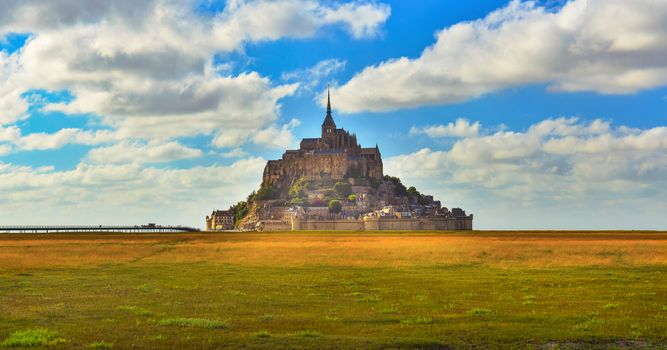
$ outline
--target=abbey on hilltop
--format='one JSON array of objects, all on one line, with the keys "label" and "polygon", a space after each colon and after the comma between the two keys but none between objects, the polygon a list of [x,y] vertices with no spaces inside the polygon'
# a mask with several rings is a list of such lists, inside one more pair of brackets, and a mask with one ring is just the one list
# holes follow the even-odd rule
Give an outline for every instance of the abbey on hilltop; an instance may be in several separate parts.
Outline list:
[{"label": "abbey on hilltop", "polygon": [[331,109],[330,95],[328,94],[326,115],[321,127],[321,138],[306,138],[302,140],[298,150],[286,150],[281,160],[269,160],[264,170],[262,186],[276,186],[280,187],[291,184],[294,179],[304,178],[310,180],[318,180],[329,179],[338,180],[346,178],[368,178],[380,181],[383,177],[383,171],[381,155],[378,147],[362,148],[357,142],[356,136],[341,128],[337,128],[332,116]]},{"label": "abbey on hilltop", "polygon": [[286,150],[281,159],[268,161],[264,169],[262,182],[258,191],[250,194],[246,201],[242,201],[225,211],[217,210],[206,218],[206,230],[223,230],[233,228],[243,230],[272,231],[287,230],[472,230],[473,214],[468,215],[460,208],[448,209],[432,196],[420,193],[415,187],[406,188],[398,178],[384,174],[381,154],[378,146],[365,148],[358,144],[356,135],[336,126],[332,114],[330,96],[328,92],[326,114],[321,127],[321,137],[303,139],[298,150]]}]

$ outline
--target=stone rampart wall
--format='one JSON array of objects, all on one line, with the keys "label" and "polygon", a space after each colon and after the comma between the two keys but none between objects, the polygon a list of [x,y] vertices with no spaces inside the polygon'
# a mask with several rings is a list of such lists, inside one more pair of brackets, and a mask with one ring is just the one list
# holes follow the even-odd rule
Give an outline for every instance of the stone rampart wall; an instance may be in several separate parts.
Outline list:
[{"label": "stone rampart wall", "polygon": [[264,232],[290,231],[292,230],[292,226],[290,224],[284,223],[278,220],[268,220],[266,221],[262,221],[258,228],[259,231]]},{"label": "stone rampart wall", "polygon": [[324,231],[336,230],[359,231],[364,231],[364,222],[360,220],[309,220],[307,221],[301,221],[300,225],[300,229],[293,229],[296,230],[301,230]]},{"label": "stone rampart wall", "polygon": [[290,229],[294,231],[333,231],[337,230],[358,231],[374,231],[385,230],[408,231],[414,231],[427,230],[431,231],[444,230],[472,230],[472,215],[467,217],[453,218],[430,218],[408,219],[394,219],[371,217],[364,218],[363,220],[302,220],[298,218],[292,218]]},{"label": "stone rampart wall", "polygon": [[420,220],[416,219],[379,219],[379,230],[420,230]]}]

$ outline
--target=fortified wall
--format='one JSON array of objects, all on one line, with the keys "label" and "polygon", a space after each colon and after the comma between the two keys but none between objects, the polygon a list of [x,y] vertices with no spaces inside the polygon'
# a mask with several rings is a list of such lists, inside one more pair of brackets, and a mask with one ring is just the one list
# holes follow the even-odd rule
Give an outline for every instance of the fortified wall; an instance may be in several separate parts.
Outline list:
[{"label": "fortified wall", "polygon": [[380,231],[385,230],[408,231],[429,231],[446,230],[450,231],[459,230],[472,230],[473,215],[459,217],[435,218],[416,218],[412,219],[386,218],[374,216],[367,216],[362,219],[352,220],[305,220],[298,217],[292,217],[289,223],[279,220],[266,220],[259,223],[257,230],[263,232],[286,231],[355,231]]}]

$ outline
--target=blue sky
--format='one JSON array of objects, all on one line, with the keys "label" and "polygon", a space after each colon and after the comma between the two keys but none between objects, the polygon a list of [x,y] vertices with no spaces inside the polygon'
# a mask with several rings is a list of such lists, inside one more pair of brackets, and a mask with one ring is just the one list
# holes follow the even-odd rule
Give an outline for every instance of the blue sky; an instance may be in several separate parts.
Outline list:
[{"label": "blue sky", "polygon": [[667,34],[667,6],[651,1],[487,1],[474,3],[443,1],[357,1],[319,2],[310,0],[242,1],[149,1],[138,3],[130,0],[98,3],[9,1],[0,19],[0,224],[39,223],[128,223],[157,222],[200,226],[207,212],[233,204],[259,185],[264,162],[280,157],[284,149],[296,147],[300,138],[317,136],[324,114],[323,95],[330,84],[336,124],[357,134],[362,146],[380,146],[387,172],[439,198],[449,207],[461,207],[475,214],[476,229],[666,229],[667,141]]}]

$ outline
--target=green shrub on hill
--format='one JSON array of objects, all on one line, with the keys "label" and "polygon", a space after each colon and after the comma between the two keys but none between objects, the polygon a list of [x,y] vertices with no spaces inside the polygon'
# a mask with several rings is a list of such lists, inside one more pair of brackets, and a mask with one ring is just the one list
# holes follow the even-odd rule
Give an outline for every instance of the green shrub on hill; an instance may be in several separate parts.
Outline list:
[{"label": "green shrub on hill", "polygon": [[305,178],[299,178],[291,185],[289,191],[288,189],[288,194],[290,198],[303,197],[305,196],[305,192],[309,190],[313,189],[313,182]]},{"label": "green shrub on hill", "polygon": [[394,196],[401,197],[407,196],[408,194],[407,188],[402,184],[401,180],[397,177],[389,176],[390,175],[385,175],[384,180],[390,182],[394,185]]},{"label": "green shrub on hill", "polygon": [[410,186],[407,190],[408,197],[412,200],[418,202],[418,203],[424,205],[429,204],[432,202],[431,201],[427,199],[425,194],[420,193],[414,186]]},{"label": "green shrub on hill", "polygon": [[342,208],[340,201],[336,200],[330,200],[328,204],[329,212],[332,213],[340,213]]},{"label": "green shrub on hill", "polygon": [[241,201],[237,203],[237,204],[230,207],[230,210],[233,210],[235,213],[235,222],[238,223],[248,214],[248,202],[242,201]]},{"label": "green shrub on hill", "polygon": [[309,201],[308,198],[296,197],[298,198],[295,198],[291,199],[289,203],[293,205],[307,206],[309,205]]},{"label": "green shrub on hill", "polygon": [[340,198],[345,198],[352,194],[352,189],[351,185],[347,182],[339,181],[334,186],[334,192],[339,195]]},{"label": "green shrub on hill", "polygon": [[276,199],[278,193],[274,186],[269,185],[267,186],[262,186],[257,192],[253,198],[253,201],[264,200],[269,200]]}]

